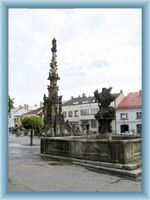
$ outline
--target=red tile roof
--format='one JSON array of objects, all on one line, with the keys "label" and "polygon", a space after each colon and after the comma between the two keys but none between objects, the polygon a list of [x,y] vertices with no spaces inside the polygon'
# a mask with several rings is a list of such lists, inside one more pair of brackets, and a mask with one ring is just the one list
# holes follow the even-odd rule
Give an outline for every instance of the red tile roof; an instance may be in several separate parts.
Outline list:
[{"label": "red tile roof", "polygon": [[141,94],[142,92],[140,91],[138,92],[134,92],[130,93],[125,97],[124,98],[118,105],[116,109],[118,110],[121,109],[128,109],[141,108],[142,106],[142,94]]}]

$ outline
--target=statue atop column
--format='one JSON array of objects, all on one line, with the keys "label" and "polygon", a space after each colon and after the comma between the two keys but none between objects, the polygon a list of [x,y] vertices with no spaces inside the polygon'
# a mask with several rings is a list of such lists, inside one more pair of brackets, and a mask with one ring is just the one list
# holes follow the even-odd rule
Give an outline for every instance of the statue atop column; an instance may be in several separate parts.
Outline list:
[{"label": "statue atop column", "polygon": [[50,82],[50,84],[48,86],[48,98],[44,93],[44,99],[43,97],[44,104],[43,102],[44,108],[43,106],[44,117],[45,127],[45,131],[48,136],[56,136],[61,134],[60,131],[60,116],[61,110],[60,112],[61,106],[60,108],[61,102],[61,97],[58,96],[58,92],[59,88],[57,85],[57,81],[60,79],[58,75],[57,70],[56,52],[57,52],[56,45],[56,41],[55,37],[52,41],[52,46],[51,50],[52,54],[52,58],[51,60],[49,74],[48,79]]},{"label": "statue atop column", "polygon": [[52,41],[52,46],[51,50],[52,54],[52,58],[51,60],[49,74],[48,79],[50,82],[50,83],[47,88],[48,90],[48,95],[47,97],[44,93],[43,101],[43,105],[44,121],[45,126],[44,129],[46,136],[54,137],[58,136],[62,136],[66,135],[73,134],[73,130],[75,132],[72,128],[72,130],[69,129],[64,120],[64,117],[62,113],[62,96],[59,96],[58,93],[59,88],[57,84],[57,81],[60,79],[57,72],[58,68],[57,67],[57,63],[56,59],[57,55],[56,56],[57,49],[56,40],[55,37]]}]

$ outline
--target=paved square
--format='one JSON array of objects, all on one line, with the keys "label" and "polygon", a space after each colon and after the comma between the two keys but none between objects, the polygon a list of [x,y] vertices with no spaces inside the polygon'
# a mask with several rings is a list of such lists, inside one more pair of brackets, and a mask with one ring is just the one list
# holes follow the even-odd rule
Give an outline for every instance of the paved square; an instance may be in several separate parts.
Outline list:
[{"label": "paved square", "polygon": [[9,192],[38,191],[48,191],[85,192],[141,192],[141,182],[140,178],[137,180],[130,180],[108,174],[95,172],[81,166],[73,165],[70,163],[51,160],[45,160],[41,159],[40,155],[40,148],[39,144],[40,142],[39,138],[34,138],[34,146],[29,146],[30,139],[26,136],[17,137],[10,134],[9,139]]}]

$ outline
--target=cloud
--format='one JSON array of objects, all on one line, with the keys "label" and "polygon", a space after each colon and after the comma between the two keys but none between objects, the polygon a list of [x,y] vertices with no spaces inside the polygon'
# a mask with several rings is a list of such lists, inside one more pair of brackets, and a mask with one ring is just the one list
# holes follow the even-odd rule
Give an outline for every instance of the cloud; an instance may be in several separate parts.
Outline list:
[{"label": "cloud", "polygon": [[110,65],[109,61],[108,63],[107,60],[94,60],[88,64],[87,67],[87,68],[91,69],[92,68],[93,69],[105,67],[109,67]]},{"label": "cloud", "polygon": [[130,91],[135,91],[141,88],[141,9],[9,9],[9,92],[11,96],[15,98],[16,104],[24,104],[22,103],[37,104],[43,99],[43,94],[47,92],[49,65],[51,61],[51,41],[54,36],[57,40],[57,50],[58,72],[60,76],[59,87],[64,100],[68,99],[71,96],[77,96],[81,93],[85,92],[91,96],[94,90],[110,85],[114,87],[113,91],[117,92],[121,89],[126,93]]}]

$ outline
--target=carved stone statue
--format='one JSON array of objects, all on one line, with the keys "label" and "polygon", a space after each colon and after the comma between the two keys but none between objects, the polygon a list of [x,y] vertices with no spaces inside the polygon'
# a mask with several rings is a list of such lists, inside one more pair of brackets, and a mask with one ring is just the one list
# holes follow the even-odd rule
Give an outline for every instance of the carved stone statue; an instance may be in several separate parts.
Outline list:
[{"label": "carved stone statue", "polygon": [[111,105],[110,107],[110,103],[114,101],[115,97],[110,93],[112,88],[112,87],[108,88],[104,88],[103,87],[102,92],[99,93],[97,89],[94,93],[95,98],[95,102],[97,102],[99,107],[99,111],[95,114],[95,118],[97,119],[99,124],[99,128],[98,129],[99,133],[104,134],[110,133],[112,132],[111,123],[114,118],[115,120],[115,110]]},{"label": "carved stone statue", "polygon": [[56,52],[57,51],[56,46],[56,40],[55,37],[52,41],[52,46],[51,50],[52,52]]},{"label": "carved stone statue", "polygon": [[62,111],[62,96],[59,96],[58,93],[59,88],[57,84],[57,81],[60,79],[57,72],[58,68],[57,67],[57,63],[56,59],[57,55],[56,54],[57,48],[56,44],[56,40],[55,37],[52,41],[52,47],[51,49],[52,53],[52,57],[50,65],[50,69],[48,79],[50,84],[49,84],[47,88],[48,90],[48,95],[47,97],[44,93],[43,101],[43,105],[44,121],[45,126],[44,127],[45,135],[48,137],[52,137],[63,136],[66,134],[70,135],[73,133],[74,129],[69,127],[71,129],[67,129],[65,125],[64,117]]}]

